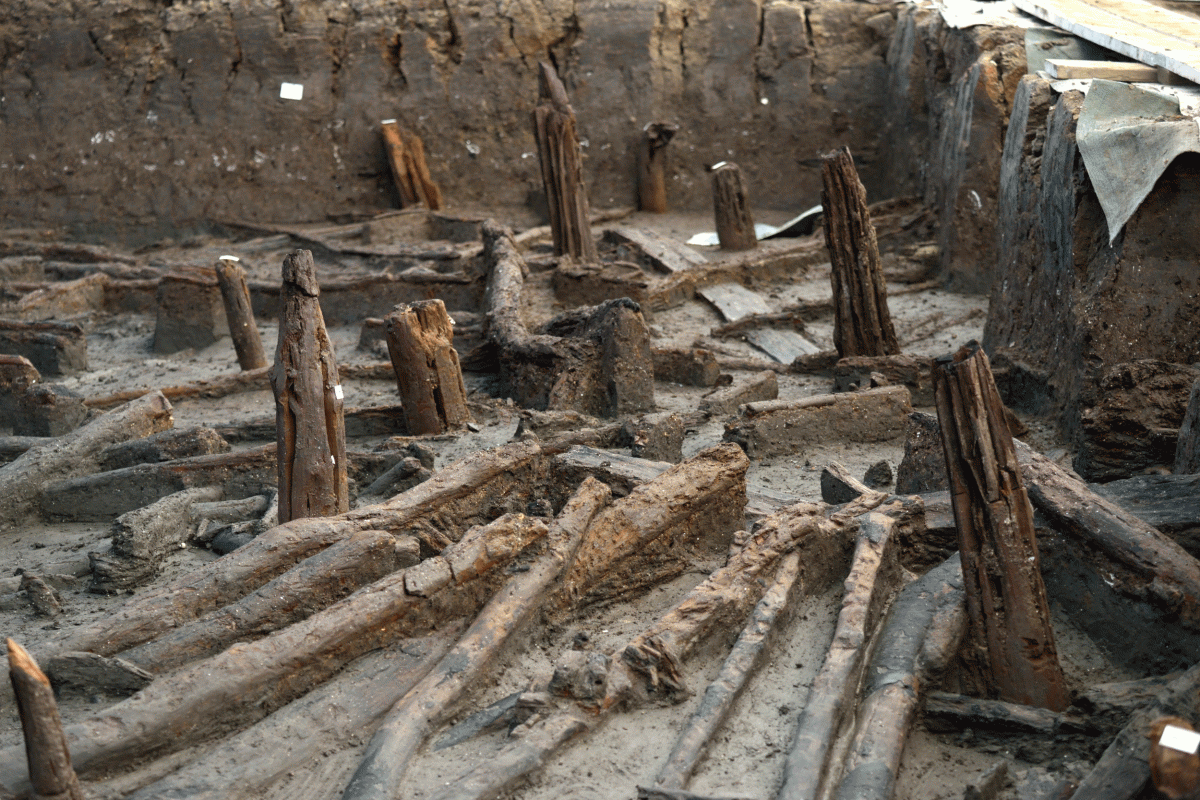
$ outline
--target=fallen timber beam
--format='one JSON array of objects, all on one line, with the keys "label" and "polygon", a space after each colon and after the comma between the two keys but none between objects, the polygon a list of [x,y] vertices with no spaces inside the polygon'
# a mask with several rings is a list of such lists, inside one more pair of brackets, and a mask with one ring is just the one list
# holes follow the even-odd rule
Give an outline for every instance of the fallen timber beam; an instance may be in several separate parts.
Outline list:
[{"label": "fallen timber beam", "polygon": [[831,757],[839,730],[854,713],[854,701],[866,664],[866,653],[876,632],[873,628],[882,615],[902,579],[897,554],[896,520],[876,512],[867,515],[859,535],[851,570],[845,581],[845,592],[833,639],[822,667],[809,690],[784,769],[783,783],[777,796],[779,800],[807,800],[816,796],[831,779]]},{"label": "fallen timber beam", "polygon": [[258,369],[248,370],[204,381],[157,389],[129,390],[105,396],[87,399],[84,403],[90,407],[102,409],[122,404],[157,391],[169,400],[176,400],[186,398],[218,398],[244,391],[251,391],[269,388],[268,366]]},{"label": "fallen timber beam", "polygon": [[548,589],[573,562],[588,528],[599,511],[611,499],[610,489],[592,478],[582,484],[549,529],[547,550],[527,571],[513,578],[503,590],[496,594],[441,662],[391,709],[369,743],[364,756],[343,794],[343,800],[389,800],[398,794],[410,760],[428,734],[472,683],[480,679],[492,666],[506,642],[531,619],[548,598]]},{"label": "fallen timber beam", "polygon": [[522,442],[474,454],[438,471],[433,477],[384,503],[347,512],[336,517],[300,519],[272,528],[226,556],[163,585],[141,592],[114,615],[75,630],[50,645],[55,651],[92,651],[106,656],[137,646],[219,607],[231,603],[288,570],[303,559],[361,530],[385,530],[395,536],[416,533],[432,552],[440,549],[425,527],[429,520],[441,521],[443,547],[466,526],[483,515],[502,498],[511,498],[523,508],[521,485],[537,465],[541,452],[536,443]]},{"label": "fallen timber beam", "polygon": [[[326,680],[359,656],[407,637],[424,634],[446,620],[474,613],[502,583],[502,568],[549,531],[544,522],[511,513],[471,531],[439,556],[386,577],[303,621],[251,643],[244,643],[157,680],[135,695],[95,716],[65,728],[77,772],[84,774],[123,768],[132,759],[174,751],[265,716]],[[18,790],[25,789],[23,747],[0,750],[0,786]],[[411,592],[414,582],[421,585],[421,595]]]},{"label": "fallen timber beam", "polygon": [[104,448],[114,443],[142,437],[172,427],[171,405],[161,393],[154,393],[144,398],[130,402],[122,408],[99,417],[81,428],[28,450],[14,461],[0,467],[0,529],[12,526],[34,513],[45,485],[49,482],[87,474],[97,468],[97,459]]},{"label": "fallen timber beam", "polygon": [[890,800],[905,746],[927,687],[935,686],[958,651],[965,632],[967,619],[959,558],[953,557],[902,589],[879,636],[866,675],[864,694],[857,713],[856,728],[836,796],[837,800]]},{"label": "fallen timber beam", "polygon": [[715,572],[662,617],[660,621],[637,636],[611,660],[605,696],[598,711],[585,710],[574,703],[532,725],[525,735],[510,743],[485,762],[467,770],[445,788],[431,796],[430,800],[492,800],[544,763],[553,752],[585,732],[592,730],[618,709],[640,704],[657,688],[668,689],[665,682],[653,678],[671,673],[670,684],[683,687],[678,665],[703,636],[733,619],[743,618],[766,590],[765,578],[790,551],[800,552],[804,592],[826,585],[845,562],[844,556],[856,526],[855,518],[879,505],[885,499],[883,494],[871,494],[826,517],[823,506],[800,502],[771,516],[731,554],[728,564]]}]

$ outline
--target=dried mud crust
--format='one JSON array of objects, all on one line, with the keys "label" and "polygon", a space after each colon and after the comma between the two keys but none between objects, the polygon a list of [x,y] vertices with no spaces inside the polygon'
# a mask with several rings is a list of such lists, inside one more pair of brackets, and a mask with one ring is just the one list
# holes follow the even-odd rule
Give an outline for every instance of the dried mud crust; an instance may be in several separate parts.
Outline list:
[{"label": "dried mud crust", "polygon": [[[842,594],[837,587],[802,600],[698,770],[689,788],[700,793],[769,797],[775,792],[795,724],[826,651]],[[511,797],[633,798],[637,785],[649,785],[706,683],[714,677],[735,630],[719,637],[688,663],[687,680],[696,694],[679,705],[653,706],[616,716],[597,731],[560,752]],[[546,673],[554,658],[586,633],[590,649],[607,653],[655,620],[721,563],[714,557],[639,596],[590,608],[535,631],[524,646],[511,648],[490,678],[473,687],[459,716],[522,689]],[[61,381],[86,397],[124,389],[179,384],[236,371],[236,361],[228,338],[197,351],[156,358],[149,351],[155,321],[149,315],[88,316],[91,370]],[[978,297],[932,290],[894,296],[889,305],[906,354],[937,356],[980,334],[986,302]],[[1017,754],[989,744],[984,750],[947,737],[919,733],[908,751],[900,778],[898,798],[961,797],[963,788],[1001,759],[1023,768]],[[903,441],[878,444],[824,443],[793,455],[752,461],[747,478],[750,488],[771,489],[813,501],[820,498],[820,468],[835,460],[860,477],[879,460],[899,464]],[[37,573],[81,574],[88,552],[107,548],[107,524],[49,524],[32,521],[0,540],[3,564]],[[521,410],[488,394],[495,382],[489,374],[466,373],[470,405],[481,430],[428,439],[441,467],[473,452],[512,440]],[[66,613],[53,623],[10,601],[0,613],[2,630],[29,647],[116,611],[129,597],[87,594],[82,580],[62,593]],[[330,742],[313,762],[279,777],[265,796],[272,798],[338,798],[370,735],[366,732],[348,741]],[[503,742],[504,731],[486,733],[444,750],[429,750],[416,760],[406,782],[406,797],[425,798],[456,776],[465,762],[488,759]],[[175,426],[228,425],[274,417],[272,394],[261,389],[218,399],[187,399],[174,404]],[[699,298],[648,317],[654,347],[688,347],[723,323],[716,310]],[[1070,679],[1078,685],[1123,677],[1058,615],[1055,622],[1065,630],[1059,647]],[[817,265],[789,278],[753,287],[776,309],[829,295],[828,265]],[[222,252],[237,252],[238,242],[196,240],[187,248],[175,247],[143,255],[163,263],[206,263]],[[691,417],[709,389],[658,382],[654,388],[658,409]],[[346,406],[387,405],[398,401],[392,380],[345,379]],[[527,284],[526,318],[533,325],[562,311],[543,273],[534,273]],[[359,325],[341,325],[328,330],[340,365],[377,362],[378,355],[358,350]],[[778,375],[780,398],[797,398],[830,392],[831,379],[785,372]],[[724,419],[695,421],[687,430],[682,453],[687,458],[722,440]],[[634,220],[668,235],[683,236],[709,226],[705,216],[678,214]],[[216,557],[206,550],[186,545],[170,556],[156,585]],[[247,260],[252,276],[268,281],[292,243],[280,240],[278,249],[263,248]],[[114,699],[98,696],[63,698],[62,713],[68,723],[96,714]],[[0,700],[0,747],[22,740],[11,694],[6,688]],[[764,352],[734,336],[717,340],[723,358],[766,359]],[[806,324],[806,334],[820,347],[830,346],[832,319],[818,318]],[[132,776],[93,786],[100,797],[120,797],[132,790]],[[347,267],[334,259],[318,257],[318,269],[327,276]],[[277,332],[273,320],[259,323],[270,352]],[[369,675],[374,655],[349,668]],[[382,441],[380,436],[350,443],[366,450]],[[733,370],[735,381],[750,374]]]}]

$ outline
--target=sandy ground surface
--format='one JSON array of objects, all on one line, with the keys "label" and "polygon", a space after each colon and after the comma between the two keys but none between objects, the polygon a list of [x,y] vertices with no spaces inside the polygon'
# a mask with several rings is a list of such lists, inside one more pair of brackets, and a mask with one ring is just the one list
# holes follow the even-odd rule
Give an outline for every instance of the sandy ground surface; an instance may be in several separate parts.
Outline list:
[{"label": "sandy ground surface", "polygon": [[[829,643],[841,599],[840,585],[802,601],[699,768],[689,788],[703,794],[767,799],[777,791],[792,732]],[[651,784],[676,735],[720,665],[724,649],[713,646],[689,663],[688,680],[695,693],[681,705],[649,708],[615,716],[593,734],[563,750],[512,798],[635,798],[637,786]],[[15,590],[14,570],[75,575],[86,573],[88,552],[106,549],[109,526],[99,523],[49,525],[33,522],[0,538],[0,562],[7,566],[0,589],[0,630],[28,646],[113,611],[128,598],[87,594],[84,580],[63,593],[66,615],[53,623],[34,615]],[[130,388],[172,385],[222,375],[237,369],[228,338],[204,349],[160,357],[149,352],[155,322],[152,316],[92,314],[80,320],[88,329],[90,370],[60,382],[88,397]],[[690,572],[637,598],[580,612],[576,617],[536,630],[522,647],[512,648],[491,680],[475,687],[463,713],[501,698],[545,677],[555,655],[567,648],[578,631],[588,632],[595,650],[608,651],[628,640],[719,565],[697,562]],[[903,800],[955,798],[998,761],[1008,759],[1017,773],[1030,766],[1014,752],[976,747],[958,737],[937,735],[918,729],[906,753],[896,795]],[[890,305],[905,352],[921,356],[942,355],[981,333],[987,298],[931,291],[893,296]],[[902,440],[867,446],[831,441],[792,456],[757,460],[750,466],[749,483],[812,500],[820,499],[820,469],[835,460],[859,476],[881,459],[896,467],[903,453]],[[274,784],[268,798],[338,798],[370,732],[348,741],[330,742],[319,757]],[[432,440],[440,467],[472,451],[510,441],[520,418],[516,409],[486,395],[488,377],[468,373],[466,379],[481,430]],[[469,765],[487,761],[505,741],[502,730],[421,755],[409,775],[404,797],[425,798]],[[274,417],[271,392],[256,390],[216,400],[187,400],[174,403],[175,426],[227,424]],[[697,299],[648,319],[656,346],[687,346],[723,321],[711,306]],[[1132,677],[1112,668],[1059,614],[1055,617],[1064,665],[1074,686]],[[775,307],[829,295],[828,264],[785,281],[756,287]],[[151,262],[207,264],[222,252],[239,252],[237,242],[204,241],[144,254]],[[389,381],[346,380],[347,407],[397,403],[395,384]],[[708,389],[659,383],[655,392],[659,409],[692,412]],[[356,349],[358,325],[330,329],[340,364],[376,362],[379,356]],[[797,398],[831,391],[831,381],[817,376],[780,375],[780,398]],[[631,220],[683,238],[707,224],[701,214]],[[21,736],[13,699],[5,681],[0,697],[0,746],[16,744]],[[684,445],[685,457],[721,440],[725,420],[712,420],[689,429]],[[162,581],[216,557],[204,548],[183,545],[162,571]],[[253,278],[277,278],[281,249],[263,249],[244,257]],[[67,722],[102,711],[114,697],[64,698],[62,710]],[[94,796],[116,797],[144,778],[133,776],[93,787]],[[532,322],[559,311],[549,295],[540,295],[527,309]],[[808,335],[823,348],[831,347],[832,319],[809,324]],[[744,341],[722,340],[730,355],[764,359],[763,353]],[[1047,451],[1058,447],[1053,433],[1032,423],[1031,443]],[[278,333],[273,321],[260,326],[269,351]],[[352,449],[367,450],[379,440],[351,441]],[[317,264],[323,275],[339,269],[336,265]],[[1061,760],[1043,768],[1067,770]],[[355,668],[368,669],[371,656]]]}]

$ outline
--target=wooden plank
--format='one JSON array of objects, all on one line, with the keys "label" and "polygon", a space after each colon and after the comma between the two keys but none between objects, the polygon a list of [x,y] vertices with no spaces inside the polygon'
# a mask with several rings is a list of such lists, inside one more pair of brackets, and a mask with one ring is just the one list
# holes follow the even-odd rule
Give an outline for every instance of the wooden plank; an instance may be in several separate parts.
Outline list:
[{"label": "wooden plank", "polygon": [[820,352],[820,348],[798,333],[794,331],[769,328],[760,328],[745,332],[745,337],[752,344],[765,352],[778,362],[785,364],[791,364],[798,356]]},{"label": "wooden plank", "polygon": [[687,271],[691,268],[705,264],[708,260],[705,256],[684,243],[645,229],[628,226],[619,226],[607,230],[608,236],[619,241],[627,242],[639,248],[647,257],[655,268],[669,274]]},{"label": "wooden plank", "polygon": [[697,289],[697,293],[715,307],[725,320],[731,322],[751,314],[767,314],[772,310],[762,296],[737,283],[726,283]]},{"label": "wooden plank", "polygon": [[1145,64],[1160,67],[1194,82],[1200,83],[1200,19],[1171,11],[1141,0],[1013,0],[1018,8],[1090,41]]},{"label": "wooden plank", "polygon": [[1154,67],[1136,62],[1072,60],[1070,59],[1046,59],[1046,72],[1054,79],[1102,79],[1127,82],[1157,82],[1158,70]]}]

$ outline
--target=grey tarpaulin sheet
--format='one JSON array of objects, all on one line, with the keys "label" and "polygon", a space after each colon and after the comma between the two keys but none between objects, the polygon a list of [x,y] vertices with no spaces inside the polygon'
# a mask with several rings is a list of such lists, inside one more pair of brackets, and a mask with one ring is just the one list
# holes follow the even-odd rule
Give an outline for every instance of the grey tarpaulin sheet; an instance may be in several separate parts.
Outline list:
[{"label": "grey tarpaulin sheet", "polygon": [[1087,172],[1105,214],[1111,243],[1153,188],[1158,179],[1174,159],[1183,152],[1200,152],[1200,119],[1182,114],[1179,97],[1173,95],[1168,87],[1097,80],[1092,80],[1077,124],[1077,142]]}]

